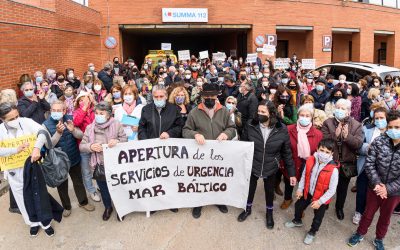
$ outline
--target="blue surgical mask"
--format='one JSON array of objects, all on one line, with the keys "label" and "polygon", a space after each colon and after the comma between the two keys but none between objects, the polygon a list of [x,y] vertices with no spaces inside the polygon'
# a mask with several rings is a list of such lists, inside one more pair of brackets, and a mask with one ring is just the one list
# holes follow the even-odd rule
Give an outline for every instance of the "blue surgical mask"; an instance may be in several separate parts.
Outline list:
[{"label": "blue surgical mask", "polygon": [[335,117],[339,120],[343,120],[346,116],[346,112],[344,110],[340,109],[335,109],[334,114]]},{"label": "blue surgical mask", "polygon": [[300,125],[304,127],[307,127],[311,122],[311,118],[305,117],[299,117],[299,118],[298,120]]},{"label": "blue surgical mask", "polygon": [[61,112],[51,112],[51,118],[54,120],[58,121],[63,117],[63,113]]},{"label": "blue surgical mask", "polygon": [[391,96],[391,94],[387,92],[384,93],[384,98],[387,99],[389,99]]},{"label": "blue surgical mask", "polygon": [[36,78],[36,82],[39,83],[43,81],[43,77],[39,77],[41,76],[37,77]]},{"label": "blue surgical mask", "polygon": [[107,120],[106,116],[104,115],[100,115],[96,114],[95,116],[95,120],[97,124],[102,124],[106,122]]},{"label": "blue surgical mask", "polygon": [[387,123],[386,119],[383,119],[379,120],[375,120],[374,125],[375,123],[375,125],[378,129],[382,129],[387,127]]},{"label": "blue surgical mask", "polygon": [[324,86],[320,85],[317,85],[316,88],[317,91],[322,92],[324,90]]},{"label": "blue surgical mask", "polygon": [[165,106],[166,102],[165,100],[154,100],[154,103],[157,108],[163,108]]},{"label": "blue surgical mask", "polygon": [[178,104],[179,105],[184,103],[185,99],[185,97],[183,96],[179,96],[175,97],[175,101],[177,105]]},{"label": "blue surgical mask", "polygon": [[24,91],[24,93],[25,97],[29,98],[33,96],[34,92],[35,91],[32,90],[28,91]]},{"label": "blue surgical mask", "polygon": [[229,111],[232,110],[233,106],[233,105],[234,104],[228,103],[225,105],[226,107]]},{"label": "blue surgical mask", "polygon": [[118,99],[121,98],[121,92],[115,92],[114,94],[113,92],[113,97],[114,99]]},{"label": "blue surgical mask", "polygon": [[400,129],[388,129],[386,132],[389,137],[394,140],[400,139]]},{"label": "blue surgical mask", "polygon": [[327,164],[331,161],[332,161],[333,158],[331,154],[327,154],[327,153],[321,151],[317,151],[317,154],[316,152],[319,161],[325,164]]}]

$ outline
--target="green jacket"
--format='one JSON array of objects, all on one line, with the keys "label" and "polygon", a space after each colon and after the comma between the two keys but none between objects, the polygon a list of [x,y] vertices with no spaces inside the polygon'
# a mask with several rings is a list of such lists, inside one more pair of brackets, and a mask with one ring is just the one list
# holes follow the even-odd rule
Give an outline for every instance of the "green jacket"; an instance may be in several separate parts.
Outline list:
[{"label": "green jacket", "polygon": [[228,137],[229,140],[233,139],[236,134],[235,125],[231,118],[230,120],[230,115],[227,109],[218,103],[215,109],[214,115],[212,119],[207,115],[203,102],[194,109],[189,113],[187,120],[182,132],[184,138],[194,139],[196,134],[202,134],[206,140],[215,140],[221,133],[225,133]]}]

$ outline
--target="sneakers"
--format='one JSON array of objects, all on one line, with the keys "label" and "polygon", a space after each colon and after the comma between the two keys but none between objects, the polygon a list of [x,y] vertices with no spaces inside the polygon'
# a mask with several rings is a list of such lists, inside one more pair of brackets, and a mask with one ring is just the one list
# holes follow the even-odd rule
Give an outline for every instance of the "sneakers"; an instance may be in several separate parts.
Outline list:
[{"label": "sneakers", "polygon": [[95,210],[95,209],[94,205],[93,205],[89,203],[85,205],[79,205],[79,207],[83,208],[85,210],[90,212]]},{"label": "sneakers", "polygon": [[286,210],[288,207],[289,209],[289,207],[292,203],[292,199],[288,200],[284,200],[281,205],[280,208],[284,210]]},{"label": "sneakers", "polygon": [[302,227],[303,225],[303,223],[301,222],[296,222],[292,220],[293,221],[289,221],[285,223],[285,227],[287,228]]},{"label": "sneakers", "polygon": [[358,225],[359,225],[359,223],[361,219],[361,214],[359,212],[355,212],[355,213],[352,220],[353,224]]},{"label": "sneakers", "polygon": [[101,200],[101,199],[97,192],[93,192],[95,193],[90,194],[91,199],[96,202],[100,202]]},{"label": "sneakers", "polygon": [[307,234],[303,242],[305,243],[303,244],[309,245],[313,243],[315,236],[315,235],[310,234],[312,233],[307,233]]},{"label": "sneakers", "polygon": [[52,237],[56,234],[55,233],[54,229],[50,226],[49,228],[45,229],[45,232],[48,237]]},{"label": "sneakers", "polygon": [[40,227],[38,226],[34,227],[31,227],[30,230],[30,236],[32,237],[36,237],[38,235]]},{"label": "sneakers", "polygon": [[357,246],[364,238],[364,236],[357,233],[354,233],[348,241],[347,245],[351,247]]},{"label": "sneakers", "polygon": [[63,214],[62,212],[63,217],[69,217],[71,214],[71,210],[65,209],[64,208]]},{"label": "sneakers", "polygon": [[373,241],[373,245],[374,245],[376,250],[382,250],[386,249],[384,247],[383,240],[376,239]]}]

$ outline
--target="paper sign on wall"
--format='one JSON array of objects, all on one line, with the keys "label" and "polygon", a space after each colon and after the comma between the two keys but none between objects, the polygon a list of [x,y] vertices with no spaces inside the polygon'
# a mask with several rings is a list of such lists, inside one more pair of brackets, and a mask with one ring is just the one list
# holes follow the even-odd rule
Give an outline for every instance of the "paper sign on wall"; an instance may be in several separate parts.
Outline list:
[{"label": "paper sign on wall", "polygon": [[180,50],[182,51],[178,51],[178,60],[182,61],[185,60],[190,60],[190,51],[188,50]]},{"label": "paper sign on wall", "polygon": [[171,50],[171,43],[161,43],[161,50]]},{"label": "paper sign on wall", "polygon": [[315,69],[316,67],[316,59],[302,59],[302,67],[305,69]]}]

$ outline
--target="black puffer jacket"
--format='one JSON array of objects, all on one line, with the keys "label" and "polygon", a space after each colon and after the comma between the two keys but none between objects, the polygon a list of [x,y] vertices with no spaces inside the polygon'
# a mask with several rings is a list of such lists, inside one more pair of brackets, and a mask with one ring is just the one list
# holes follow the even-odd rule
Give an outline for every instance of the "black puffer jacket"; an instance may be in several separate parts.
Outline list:
[{"label": "black puffer jacket", "polygon": [[256,97],[253,93],[249,92],[245,95],[243,94],[239,94],[237,100],[237,107],[238,111],[242,114],[242,121],[243,123],[247,123],[247,121],[253,119],[256,113],[258,106],[258,101]]},{"label": "black puffer jacket", "polygon": [[141,140],[157,138],[164,132],[167,132],[171,138],[182,138],[182,129],[184,125],[183,118],[181,117],[180,110],[176,105],[167,102],[164,108],[162,108],[160,114],[157,110],[154,103],[146,105],[142,110],[141,118],[139,123],[138,134],[138,139]]},{"label": "black puffer jacket", "polygon": [[260,128],[260,124],[253,119],[246,124],[242,135],[241,140],[246,141],[254,141],[254,153],[252,170],[252,174],[262,178],[268,177],[274,174],[279,170],[280,160],[283,159],[289,177],[295,176],[295,171],[290,144],[290,140],[287,128],[284,124],[278,122],[272,130],[265,144],[264,143],[263,136]]},{"label": "black puffer jacket", "polygon": [[386,135],[382,135],[374,140],[371,145],[368,153],[364,167],[365,167],[365,171],[370,181],[371,188],[373,188],[380,183],[385,184],[389,196],[400,196],[400,144],[394,145],[391,139]]}]

